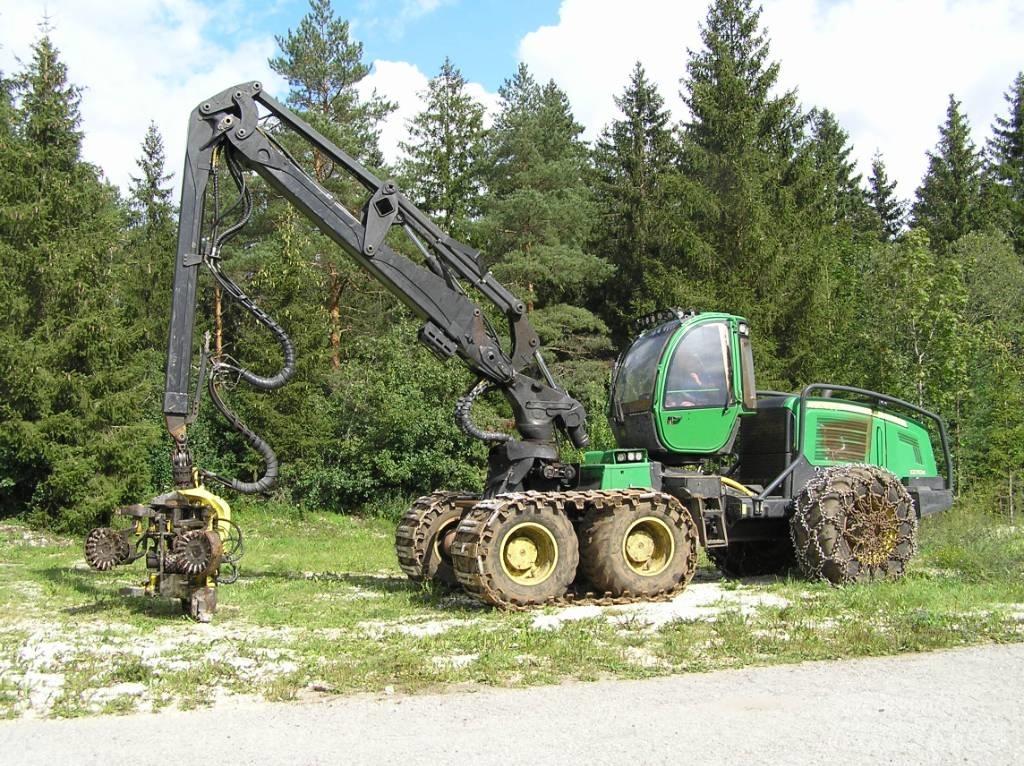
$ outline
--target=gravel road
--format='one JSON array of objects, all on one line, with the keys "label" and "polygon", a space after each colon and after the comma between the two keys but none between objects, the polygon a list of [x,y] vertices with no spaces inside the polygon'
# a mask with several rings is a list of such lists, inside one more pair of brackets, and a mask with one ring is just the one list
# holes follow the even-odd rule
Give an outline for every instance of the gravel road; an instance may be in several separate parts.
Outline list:
[{"label": "gravel road", "polygon": [[291,704],[247,702],[201,711],[178,711],[122,717],[0,722],[0,762],[7,764],[66,764],[112,766],[123,764],[456,764],[463,766],[526,764],[788,764],[1018,764],[1024,762],[1024,646],[1020,644],[861,660],[760,668],[635,681],[612,681],[518,690],[496,689],[417,696],[360,696]]}]

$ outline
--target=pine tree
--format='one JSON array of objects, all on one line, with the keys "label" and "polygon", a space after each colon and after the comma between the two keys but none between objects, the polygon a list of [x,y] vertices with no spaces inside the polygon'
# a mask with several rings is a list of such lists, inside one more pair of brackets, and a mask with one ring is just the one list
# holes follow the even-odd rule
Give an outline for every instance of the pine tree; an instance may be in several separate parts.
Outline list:
[{"label": "pine tree", "polygon": [[[588,151],[581,139],[582,127],[574,120],[566,95],[552,82],[539,86],[526,66],[521,64],[516,73],[499,88],[500,108],[489,141],[487,186],[490,192],[478,230],[487,258],[493,263],[496,276],[527,301],[532,320],[548,349],[563,361],[605,352],[608,347],[606,325],[586,307],[593,304],[598,287],[611,275],[610,265],[588,249],[593,216],[591,193],[587,181]],[[591,369],[574,378],[574,366],[562,364],[558,372],[575,391],[604,375]]]},{"label": "pine tree", "polygon": [[621,342],[627,339],[629,320],[656,307],[680,304],[685,286],[683,275],[676,270],[676,248],[671,236],[677,212],[672,205],[674,187],[677,183],[674,163],[676,148],[663,99],[638,61],[623,92],[614,100],[622,116],[605,127],[595,146],[594,159],[597,181],[595,192],[597,214],[593,236],[594,250],[616,267],[616,276],[607,290],[604,312]]},{"label": "pine tree", "polygon": [[543,159],[539,153],[535,116],[540,107],[540,88],[526,64],[521,63],[514,74],[499,87],[500,108],[489,136],[487,186],[490,197],[509,196],[518,186],[518,173]]},{"label": "pine tree", "polygon": [[[271,69],[287,79],[290,89],[287,99],[288,104],[307,116],[321,132],[363,163],[373,167],[383,166],[383,159],[378,144],[381,122],[397,107],[373,92],[369,98],[361,98],[355,86],[369,74],[370,69],[362,60],[363,44],[351,39],[349,22],[336,16],[330,0],[310,0],[309,12],[302,18],[296,30],[275,38],[281,53],[268,61]],[[321,181],[331,177],[333,169],[324,158],[318,158],[315,169],[316,175]]]},{"label": "pine tree", "polygon": [[461,239],[466,237],[468,223],[478,216],[482,187],[481,162],[484,145],[483,106],[466,92],[466,81],[450,59],[446,58],[437,76],[430,81],[427,89],[422,95],[426,103],[424,110],[415,116],[409,124],[409,140],[399,145],[406,155],[400,169],[405,191],[423,211],[438,218],[440,224],[449,234]]},{"label": "pine tree", "polygon": [[988,143],[990,174],[994,182],[995,212],[1009,235],[1018,254],[1024,257],[1024,73],[1020,71],[1005,96],[1010,111],[1006,117],[997,116],[992,127],[992,135]]},{"label": "pine tree", "polygon": [[868,181],[869,185],[868,196],[869,202],[879,221],[881,241],[890,241],[895,239],[901,232],[905,224],[907,209],[907,203],[896,196],[896,180],[889,181],[885,164],[881,154],[876,151],[872,159],[871,174]]},{"label": "pine tree", "polygon": [[[257,240],[249,246],[229,245],[224,262],[249,295],[280,321],[296,343],[298,366],[294,379],[273,397],[235,393],[231,402],[247,422],[276,446],[284,468],[281,487],[297,501],[348,507],[394,492],[425,493],[475,473],[484,461],[484,450],[459,438],[437,391],[453,398],[469,384],[462,367],[452,363],[441,370],[418,346],[403,305],[287,203],[269,195],[257,201],[256,215],[243,237]],[[297,28],[277,38],[280,51],[269,64],[290,82],[287,103],[325,136],[383,177],[378,137],[381,122],[395,107],[375,94],[360,96],[369,68],[362,60],[363,46],[351,37],[349,23],[337,17],[329,0],[314,0]],[[276,135],[300,164],[357,217],[369,194],[328,159],[282,129]],[[281,360],[263,332],[229,304],[225,305],[225,352],[258,369],[278,369]],[[243,442],[214,423],[209,458],[224,464],[227,472],[253,467],[254,458]]]},{"label": "pine tree", "polygon": [[914,225],[925,228],[933,246],[943,250],[961,237],[979,226],[982,206],[981,157],[970,136],[970,129],[966,116],[962,113],[960,102],[950,94],[945,123],[939,128],[940,138],[935,151],[928,153],[929,163],[927,172],[917,192],[917,198],[913,208]]},{"label": "pine tree", "polygon": [[[337,17],[330,0],[310,0],[309,10],[296,29],[276,38],[281,54],[270,59],[269,66],[287,79],[290,87],[286,101],[324,135],[345,151],[372,169],[384,165],[378,143],[380,124],[396,107],[375,93],[363,100],[356,87],[369,73],[369,67],[362,61],[363,45],[351,38],[349,22]],[[373,300],[380,288],[339,252],[336,246],[310,226],[307,260],[323,272],[321,305],[325,307],[332,368],[338,369],[342,362],[341,338],[348,330],[346,323],[351,317],[366,316],[368,329],[380,325],[379,310],[367,311],[366,303]],[[311,151],[306,142],[295,142],[286,133],[281,139],[299,161],[356,216],[366,200],[366,191],[320,152]],[[297,315],[320,316],[313,305],[295,309]],[[277,204],[270,209],[271,218],[279,219],[283,214]],[[272,223],[263,222],[264,229],[274,228]]]}]

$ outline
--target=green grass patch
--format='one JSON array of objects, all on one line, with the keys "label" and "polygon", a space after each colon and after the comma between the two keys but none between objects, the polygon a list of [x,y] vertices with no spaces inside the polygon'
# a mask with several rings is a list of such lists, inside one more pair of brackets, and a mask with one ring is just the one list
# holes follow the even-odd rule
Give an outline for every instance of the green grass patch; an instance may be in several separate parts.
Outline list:
[{"label": "green grass patch", "polygon": [[981,497],[962,499],[952,511],[922,522],[920,551],[904,580],[839,588],[803,580],[797,574],[746,581],[722,581],[704,559],[691,593],[711,593],[721,601],[667,621],[655,619],[656,610],[615,607],[545,628],[534,623],[554,610],[510,614],[482,607],[462,595],[408,582],[398,570],[392,548],[393,521],[263,507],[241,509],[235,516],[247,536],[240,582],[219,589],[219,611],[212,625],[197,625],[183,617],[177,602],[119,596],[121,586],[140,584],[146,575],[141,563],[109,573],[95,573],[84,566],[80,541],[35,532],[17,523],[0,524],[0,608],[7,617],[0,627],[0,717],[16,717],[29,708],[41,714],[68,716],[209,705],[232,695],[256,695],[279,701],[324,693],[415,691],[473,685],[529,686],[575,679],[630,678],[766,664],[900,653],[1024,638],[1024,530],[991,513]]}]

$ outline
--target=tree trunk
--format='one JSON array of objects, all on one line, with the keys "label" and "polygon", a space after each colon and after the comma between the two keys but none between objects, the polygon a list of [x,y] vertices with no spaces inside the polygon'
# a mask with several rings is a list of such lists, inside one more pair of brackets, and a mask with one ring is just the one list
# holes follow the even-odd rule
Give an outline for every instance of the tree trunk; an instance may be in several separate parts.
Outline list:
[{"label": "tree trunk", "polygon": [[333,369],[340,369],[340,341],[341,331],[340,308],[340,297],[343,291],[345,284],[333,262],[329,267],[329,289],[328,308],[330,331],[331,365]]}]

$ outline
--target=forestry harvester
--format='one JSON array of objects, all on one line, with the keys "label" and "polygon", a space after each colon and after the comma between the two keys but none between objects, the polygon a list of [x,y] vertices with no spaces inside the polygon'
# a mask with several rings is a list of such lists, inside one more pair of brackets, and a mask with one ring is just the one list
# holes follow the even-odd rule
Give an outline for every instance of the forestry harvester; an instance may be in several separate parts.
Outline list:
[{"label": "forestry harvester", "polygon": [[[233,413],[220,394],[225,380],[273,391],[286,383],[295,371],[295,347],[283,328],[249,298],[222,268],[223,247],[247,222],[253,209],[246,174],[253,171],[290,202],[424,323],[418,339],[440,359],[458,358],[478,379],[454,409],[460,430],[491,445],[483,495],[442,490],[416,500],[401,520],[396,533],[397,562],[410,579],[459,587],[486,603],[506,608],[581,601],[612,603],[668,597],[686,587],[696,569],[698,545],[729,575],[770,573],[796,562],[808,576],[840,583],[901,575],[915,549],[918,517],[951,505],[952,469],[945,426],[939,416],[887,395],[835,384],[813,384],[794,394],[756,390],[750,324],[731,314],[668,310],[643,318],[639,334],[617,362],[612,376],[609,417],[618,448],[586,452],[580,464],[561,460],[559,438],[580,450],[588,445],[585,408],[553,380],[523,302],[496,280],[473,249],[447,235],[402,194],[393,181],[378,178],[251,81],[223,91],[197,105],[190,118],[182,191],[163,409],[172,447],[174,490],[147,503],[117,510],[130,525],[94,529],[85,541],[88,564],[102,570],[144,558],[150,574],[145,592],[180,598],[194,618],[208,620],[216,607],[216,586],[236,579],[243,538],[226,501],[204,488],[209,481],[243,493],[263,493],[275,483],[279,466],[272,448]],[[268,330],[281,348],[284,366],[270,377],[258,374],[225,355],[200,347],[194,391],[192,385],[199,269],[208,269],[224,295],[234,300]],[[266,461],[263,477],[250,482],[217,475],[194,464],[186,436],[205,388],[213,405]],[[365,205],[355,216],[297,164],[265,122],[270,117],[367,190]],[[517,435],[483,430],[472,420],[473,401],[488,391],[500,392],[511,407]],[[508,323],[505,343],[472,296],[486,297]],[[384,239],[393,228],[408,236],[415,260],[395,251]],[[236,187],[237,200],[221,210],[219,182],[225,174]]]}]

